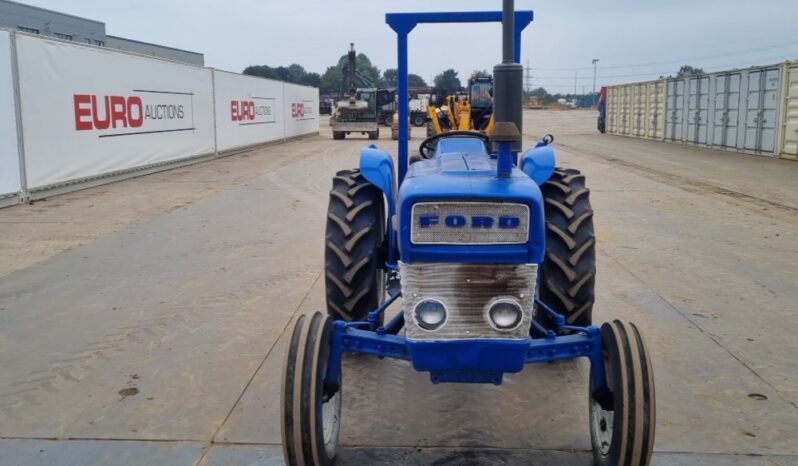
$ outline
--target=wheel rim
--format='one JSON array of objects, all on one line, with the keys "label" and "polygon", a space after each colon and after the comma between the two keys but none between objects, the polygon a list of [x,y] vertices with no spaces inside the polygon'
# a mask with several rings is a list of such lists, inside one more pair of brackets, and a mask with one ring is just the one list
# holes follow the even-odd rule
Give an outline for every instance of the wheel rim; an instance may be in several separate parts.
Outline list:
[{"label": "wheel rim", "polygon": [[[599,446],[599,453],[603,456],[607,456],[612,445],[614,420],[614,411],[604,410],[598,402],[591,396],[590,401],[590,417],[591,429],[594,439],[598,440]],[[615,390],[609,382],[614,380],[614,376],[607,352],[604,351],[603,360],[604,358],[605,378],[608,383],[608,389]]]},{"label": "wheel rim", "polygon": [[336,453],[340,428],[341,406],[341,390],[339,389],[331,398],[322,404],[322,417],[323,437],[326,453],[328,458],[333,458]]},{"label": "wheel rim", "polygon": [[612,442],[612,434],[613,428],[614,412],[603,410],[596,400],[591,400],[590,406],[591,412],[591,428],[594,433],[594,437],[599,441],[599,451],[602,456],[607,456],[609,452]]}]

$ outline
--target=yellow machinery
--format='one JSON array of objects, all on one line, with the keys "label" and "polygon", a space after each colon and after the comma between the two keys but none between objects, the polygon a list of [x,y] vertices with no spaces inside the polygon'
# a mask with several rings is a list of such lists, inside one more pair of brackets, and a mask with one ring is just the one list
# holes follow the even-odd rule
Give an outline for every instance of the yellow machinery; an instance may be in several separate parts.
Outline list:
[{"label": "yellow machinery", "polygon": [[[398,140],[399,128],[399,116],[397,110],[393,115],[391,129],[391,134],[392,140]],[[408,123],[408,135],[407,139],[410,140],[412,137],[412,130],[410,125]]]},{"label": "yellow machinery", "polygon": [[494,121],[492,111],[492,79],[488,77],[479,77],[473,76],[469,81],[468,91],[459,94],[446,96],[441,105],[437,107],[430,102],[427,109],[430,121],[427,127],[427,135],[430,136],[438,133],[456,130],[471,130],[482,131],[489,135],[492,131]]},{"label": "yellow machinery", "polygon": [[434,134],[451,130],[471,130],[471,106],[467,97],[459,97],[454,95],[448,95],[443,106],[436,107],[432,104],[428,105],[428,113],[430,120],[430,125],[431,133]]}]

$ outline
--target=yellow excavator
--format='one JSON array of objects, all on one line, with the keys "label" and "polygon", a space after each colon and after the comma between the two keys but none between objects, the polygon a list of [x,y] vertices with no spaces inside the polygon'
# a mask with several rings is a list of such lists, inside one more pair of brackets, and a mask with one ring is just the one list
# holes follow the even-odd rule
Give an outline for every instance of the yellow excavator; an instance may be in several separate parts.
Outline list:
[{"label": "yellow excavator", "polygon": [[427,135],[430,136],[442,132],[457,130],[473,130],[482,131],[489,135],[492,131],[494,121],[492,111],[492,77],[473,77],[469,80],[467,92],[450,95],[441,98],[442,104],[438,107],[431,102],[428,107],[429,122],[427,128]]}]

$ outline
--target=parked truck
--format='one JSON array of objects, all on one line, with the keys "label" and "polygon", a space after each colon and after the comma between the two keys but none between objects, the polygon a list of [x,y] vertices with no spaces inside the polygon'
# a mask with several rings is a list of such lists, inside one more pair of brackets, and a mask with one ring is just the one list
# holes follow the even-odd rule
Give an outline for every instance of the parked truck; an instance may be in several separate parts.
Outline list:
[{"label": "parked truck", "polygon": [[[379,139],[378,112],[378,89],[372,87],[371,83],[356,71],[356,52],[354,48],[354,44],[350,44],[346,72],[349,91],[346,98],[337,102],[330,120],[330,124],[334,140],[344,139],[348,134],[357,133],[368,135],[369,139]],[[366,87],[356,88],[358,82],[362,83]]]},{"label": "parked truck", "polygon": [[600,133],[605,133],[606,129],[606,116],[607,86],[601,88],[599,96],[598,105],[598,110],[599,112],[597,124],[597,128]]}]

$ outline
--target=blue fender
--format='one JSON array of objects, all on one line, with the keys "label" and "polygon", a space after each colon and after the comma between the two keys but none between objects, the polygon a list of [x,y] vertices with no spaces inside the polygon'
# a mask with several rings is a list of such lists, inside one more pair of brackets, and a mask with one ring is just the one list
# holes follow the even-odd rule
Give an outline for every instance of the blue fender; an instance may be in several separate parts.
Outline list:
[{"label": "blue fender", "polygon": [[389,211],[394,211],[395,201],[394,172],[394,164],[391,156],[386,152],[377,148],[375,145],[371,145],[361,150],[360,157],[359,167],[362,173],[367,180],[382,190],[386,197],[389,207]]},{"label": "blue fender", "polygon": [[394,163],[390,154],[385,151],[379,149],[373,144],[362,149],[360,155],[359,167],[364,177],[370,182],[376,186],[384,193],[388,206],[388,229],[389,241],[388,262],[393,265],[396,259],[395,244],[395,232],[392,225],[394,225],[393,218],[396,212],[396,193],[394,169]]},{"label": "blue fender", "polygon": [[539,144],[534,148],[529,150],[524,153],[521,159],[521,169],[539,185],[543,184],[550,178],[554,171],[556,166],[556,157],[554,149],[549,144]]}]

